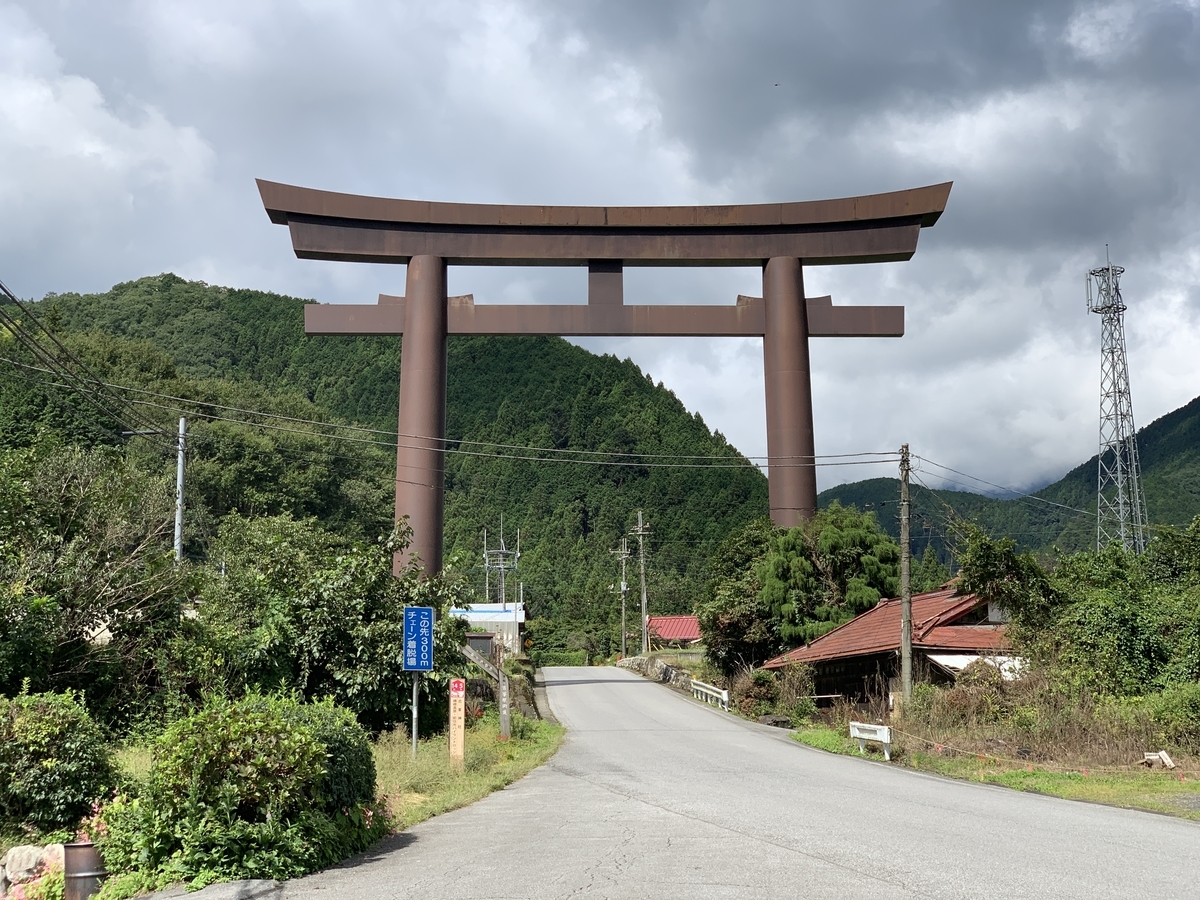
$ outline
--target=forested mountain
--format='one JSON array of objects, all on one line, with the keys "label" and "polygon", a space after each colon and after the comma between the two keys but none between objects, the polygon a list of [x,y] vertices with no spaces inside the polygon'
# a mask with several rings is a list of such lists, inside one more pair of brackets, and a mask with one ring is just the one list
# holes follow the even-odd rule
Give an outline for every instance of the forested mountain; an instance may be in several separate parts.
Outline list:
[{"label": "forested mountain", "polygon": [[[1098,460],[1095,456],[1055,482],[1025,498],[1000,499],[966,491],[928,490],[918,483],[912,489],[914,553],[920,555],[928,543],[945,559],[948,521],[956,517],[976,523],[992,536],[1011,536],[1024,549],[1047,552],[1054,548],[1067,552],[1094,548],[1095,536],[1096,485]],[[1139,431],[1138,444],[1150,523],[1158,525],[1185,526],[1200,512],[1200,397],[1164,416]],[[834,501],[876,511],[881,524],[894,536],[898,536],[898,505],[899,485],[896,479],[879,478],[837,486],[821,493],[819,501],[823,506]],[[938,469],[916,473],[927,480],[937,479]]]},{"label": "forested mountain", "polygon": [[[205,556],[220,519],[227,514],[310,516],[352,537],[374,537],[391,522],[400,338],[305,337],[302,300],[256,291],[215,287],[165,274],[115,286],[107,293],[50,295],[32,306],[39,319],[102,380],[152,393],[118,392],[134,405],[118,424],[70,390],[46,386],[47,373],[9,367],[0,381],[0,447],[19,447],[49,439],[86,445],[112,444],[166,472],[174,470],[169,437],[133,438],[120,434],[147,422],[169,433],[181,411],[190,416],[187,547],[192,556]],[[536,613],[610,631],[617,614],[615,547],[643,509],[651,530],[647,556],[652,611],[692,611],[713,549],[728,533],[767,512],[766,479],[664,387],[654,385],[631,361],[591,354],[559,338],[450,338],[448,371],[447,558],[478,582],[483,528],[494,542],[502,516],[509,545],[520,528],[525,597]],[[1088,548],[1094,536],[1094,458],[1028,499],[1004,500],[968,492],[913,489],[915,553],[931,543],[945,560],[949,519],[962,517],[1034,550]],[[1200,404],[1199,399],[1144,428],[1139,437],[1151,520],[1182,525],[1200,511]],[[874,479],[827,489],[819,499],[876,511],[883,528],[898,535],[896,480]],[[2,356],[36,365],[5,332]],[[686,457],[714,458],[733,468],[695,468]],[[585,453],[529,453],[500,444]],[[334,429],[311,423],[331,423],[367,427]],[[249,415],[238,410],[258,410],[277,418]]]},{"label": "forested mountain", "polygon": [[[446,558],[468,572],[479,562],[484,527],[494,542],[502,517],[510,547],[520,527],[525,596],[535,613],[608,627],[619,609],[610,586],[619,579],[612,551],[642,508],[651,530],[647,555],[652,610],[690,612],[711,550],[726,534],[767,511],[767,481],[737,451],[630,361],[595,355],[561,339],[457,337],[449,341],[447,432],[452,450],[447,459]],[[166,274],[116,286],[102,295],[54,294],[34,304],[35,313],[101,380],[154,393],[119,392],[168,433],[181,410],[191,416],[193,435],[189,464],[189,553],[204,554],[220,517],[230,512],[314,516],[356,535],[376,534],[391,517],[400,338],[305,337],[302,300],[268,293],[211,286]],[[0,387],[0,444],[21,446],[37,439],[38,428],[80,443],[128,443],[131,453],[160,456],[163,469],[172,467],[167,440],[131,439],[79,396],[38,382],[50,377],[27,368],[7,372]],[[393,433],[327,429],[307,421],[355,424]],[[590,452],[575,454],[534,453],[502,448],[498,444]],[[700,468],[686,456],[718,460],[722,468]],[[263,418],[236,411],[250,409],[288,418]]]}]

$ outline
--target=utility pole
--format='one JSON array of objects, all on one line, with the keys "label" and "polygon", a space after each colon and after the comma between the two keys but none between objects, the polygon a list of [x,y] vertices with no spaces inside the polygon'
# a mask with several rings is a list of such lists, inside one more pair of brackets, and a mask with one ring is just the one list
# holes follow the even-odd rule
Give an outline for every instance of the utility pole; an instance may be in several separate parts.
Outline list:
[{"label": "utility pole", "polygon": [[902,699],[905,704],[911,699],[912,689],[912,615],[910,570],[911,566],[910,531],[910,500],[909,493],[910,463],[909,445],[905,442],[900,449],[900,569],[901,593],[901,683]]},{"label": "utility pole", "polygon": [[626,596],[627,592],[626,569],[626,562],[630,556],[628,550],[627,539],[623,537],[619,548],[610,552],[618,557],[621,565],[620,587],[621,607],[621,655],[623,659],[627,654]]},{"label": "utility pole", "polygon": [[185,450],[186,428],[186,417],[181,416],[179,420],[179,428],[177,446],[177,469],[175,514],[174,548],[176,563],[181,564],[183,560],[183,530],[184,496]]},{"label": "utility pole", "polygon": [[643,524],[643,511],[638,510],[638,524],[636,530],[631,531],[631,535],[637,538],[639,546],[639,566],[641,597],[641,655],[649,653],[649,644],[647,610],[647,599],[645,575],[645,538],[649,533],[649,527]]}]

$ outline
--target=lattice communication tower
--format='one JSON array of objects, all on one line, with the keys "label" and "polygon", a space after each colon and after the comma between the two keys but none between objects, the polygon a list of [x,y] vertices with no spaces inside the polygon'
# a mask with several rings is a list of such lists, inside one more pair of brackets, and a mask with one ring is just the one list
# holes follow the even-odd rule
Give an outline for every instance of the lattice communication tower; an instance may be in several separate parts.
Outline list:
[{"label": "lattice communication tower", "polygon": [[1147,518],[1144,494],[1142,490],[1124,335],[1123,316],[1125,309],[1118,280],[1125,270],[1106,261],[1106,266],[1090,270],[1087,281],[1087,311],[1100,315],[1102,324],[1101,385],[1097,509],[1097,551],[1117,541],[1125,548],[1140,553],[1145,549]]}]

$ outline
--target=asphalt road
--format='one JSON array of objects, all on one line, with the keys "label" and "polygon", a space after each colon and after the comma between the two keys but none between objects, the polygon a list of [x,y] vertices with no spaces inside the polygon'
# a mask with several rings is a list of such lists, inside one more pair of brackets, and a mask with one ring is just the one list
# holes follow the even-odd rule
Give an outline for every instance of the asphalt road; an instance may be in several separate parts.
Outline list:
[{"label": "asphalt road", "polygon": [[1200,898],[1200,826],[1182,820],[941,779],[864,760],[834,756],[799,745],[779,730],[744,722],[625,671],[607,668],[546,669],[549,703],[569,732],[564,746],[547,765],[475,805],[426,821],[354,863],[286,884],[284,897],[459,898],[874,898]]}]

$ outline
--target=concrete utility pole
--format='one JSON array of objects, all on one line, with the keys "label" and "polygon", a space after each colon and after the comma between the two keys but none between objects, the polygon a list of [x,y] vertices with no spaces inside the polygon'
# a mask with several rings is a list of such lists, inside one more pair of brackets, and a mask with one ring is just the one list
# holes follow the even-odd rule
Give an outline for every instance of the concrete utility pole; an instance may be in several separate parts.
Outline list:
[{"label": "concrete utility pole", "polygon": [[183,557],[183,529],[184,495],[185,451],[186,427],[186,417],[181,416],[179,420],[179,428],[177,444],[177,470],[174,541],[174,551],[177,564],[182,563]]},{"label": "concrete utility pole", "polygon": [[901,681],[902,699],[905,704],[911,699],[912,689],[912,618],[910,568],[910,504],[909,491],[910,461],[909,446],[906,442],[900,449],[900,538],[901,622]]},{"label": "concrete utility pole", "polygon": [[609,552],[617,555],[621,565],[620,587],[621,607],[621,655],[624,659],[627,654],[626,595],[627,591],[626,570],[626,562],[630,556],[628,551],[627,540],[623,537],[619,548]]},{"label": "concrete utility pole", "polygon": [[641,599],[641,631],[642,635],[641,646],[641,654],[646,655],[649,651],[649,644],[647,610],[647,599],[645,575],[645,538],[649,533],[649,527],[643,524],[643,512],[638,510],[638,524],[636,530],[631,531],[631,535],[637,538],[639,546],[639,560]]}]

